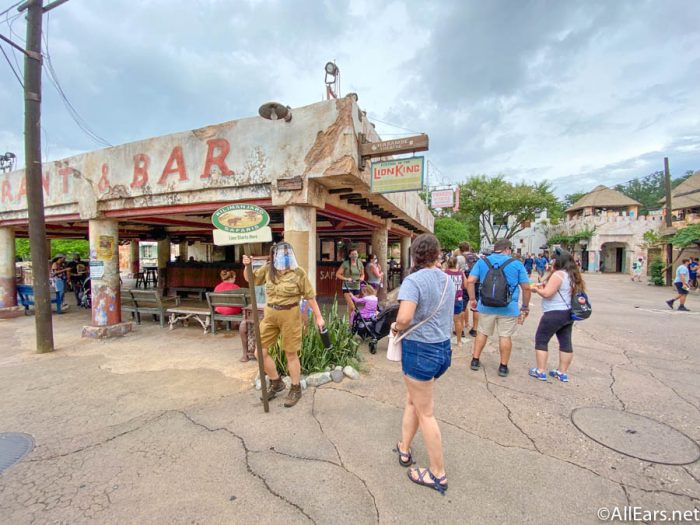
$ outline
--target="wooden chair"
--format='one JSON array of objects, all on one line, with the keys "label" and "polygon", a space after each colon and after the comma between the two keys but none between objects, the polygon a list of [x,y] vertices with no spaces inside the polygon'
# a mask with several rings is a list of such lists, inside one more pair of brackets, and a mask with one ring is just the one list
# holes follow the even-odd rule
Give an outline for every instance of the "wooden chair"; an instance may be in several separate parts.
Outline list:
[{"label": "wooden chair", "polygon": [[211,330],[214,335],[216,332],[216,321],[219,320],[226,322],[230,330],[230,322],[243,322],[244,318],[242,313],[234,315],[221,314],[215,311],[216,307],[238,307],[242,309],[250,304],[250,292],[247,287],[223,292],[207,292],[206,295],[208,305],[210,310],[211,320]]},{"label": "wooden chair", "polygon": [[128,290],[136,307],[136,312],[137,324],[140,324],[140,318],[141,314],[153,314],[154,320],[158,318],[161,328],[165,327],[167,313],[167,309],[175,306],[179,306],[180,302],[179,298],[175,297],[162,297],[157,290],[134,290]]}]

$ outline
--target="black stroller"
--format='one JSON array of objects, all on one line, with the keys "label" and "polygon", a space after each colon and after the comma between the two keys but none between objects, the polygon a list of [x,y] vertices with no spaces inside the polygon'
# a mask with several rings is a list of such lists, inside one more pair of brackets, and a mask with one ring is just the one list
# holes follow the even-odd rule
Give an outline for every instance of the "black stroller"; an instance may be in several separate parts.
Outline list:
[{"label": "black stroller", "polygon": [[87,309],[91,309],[91,280],[89,276],[80,284],[80,287],[77,293],[78,297],[78,306]]},{"label": "black stroller", "polygon": [[374,318],[365,320],[361,317],[357,311],[354,317],[351,329],[352,333],[360,336],[362,340],[368,343],[370,353],[376,354],[377,343],[380,339],[389,335],[391,325],[396,319],[399,307],[400,305],[396,304],[387,307]]}]

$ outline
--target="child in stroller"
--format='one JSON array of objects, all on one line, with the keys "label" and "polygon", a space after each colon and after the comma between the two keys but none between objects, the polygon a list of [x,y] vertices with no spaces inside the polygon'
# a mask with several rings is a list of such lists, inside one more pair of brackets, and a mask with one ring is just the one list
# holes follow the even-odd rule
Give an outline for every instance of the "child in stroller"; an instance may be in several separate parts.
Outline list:
[{"label": "child in stroller", "polygon": [[389,306],[382,311],[378,313],[376,293],[371,285],[367,285],[363,290],[363,296],[359,298],[353,297],[353,301],[359,306],[364,303],[358,315],[354,316],[351,328],[352,333],[360,336],[364,341],[368,342],[370,353],[375,354],[378,340],[388,335],[390,330],[391,323],[395,321],[398,311],[398,304]]}]

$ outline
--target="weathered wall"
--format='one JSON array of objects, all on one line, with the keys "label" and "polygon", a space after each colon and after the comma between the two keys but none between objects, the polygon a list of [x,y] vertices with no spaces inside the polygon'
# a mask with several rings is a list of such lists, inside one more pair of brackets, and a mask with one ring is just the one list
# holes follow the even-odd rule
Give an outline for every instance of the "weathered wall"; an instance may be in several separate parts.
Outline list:
[{"label": "weathered wall", "polygon": [[[79,212],[82,218],[96,217],[98,209],[113,209],[187,203],[206,200],[233,200],[239,198],[270,197],[269,184],[276,179],[309,174],[321,160],[311,166],[307,157],[320,136],[335,125],[338,115],[335,100],[295,109],[291,123],[254,118],[244,119],[101,150],[45,164],[43,168],[45,206],[47,215]],[[7,212],[26,212],[26,190],[22,170],[0,176],[0,219],[18,217]],[[352,155],[352,140],[343,140],[328,152],[339,157]]]}]

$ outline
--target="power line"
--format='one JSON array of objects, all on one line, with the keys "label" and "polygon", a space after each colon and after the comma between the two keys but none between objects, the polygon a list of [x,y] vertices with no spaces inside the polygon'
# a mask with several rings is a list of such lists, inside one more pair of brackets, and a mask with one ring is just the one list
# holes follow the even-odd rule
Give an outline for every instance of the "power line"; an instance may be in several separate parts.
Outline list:
[{"label": "power line", "polygon": [[48,37],[49,29],[50,15],[47,16],[46,30],[44,36],[44,44],[46,52],[43,55],[46,59],[44,66],[47,72],[47,77],[56,90],[64,105],[69,114],[79,128],[90,138],[95,142],[101,145],[109,147],[113,145],[110,142],[100,136],[92,130],[86,120],[80,114],[70,101],[64,91],[60,83],[52,62],[49,46]]},{"label": "power line", "polygon": [[370,120],[374,121],[400,129],[413,133],[418,134],[422,134],[422,132],[417,131],[401,126],[384,121],[374,117],[370,116]]},{"label": "power line", "polygon": [[0,16],[2,16],[21,4],[23,0],[20,0],[20,1],[14,4],[8,8],[1,12],[0,11]]},{"label": "power line", "polygon": [[24,85],[19,75],[15,69],[4,49],[1,45],[0,50],[5,58],[13,73],[20,85],[24,88]]}]

